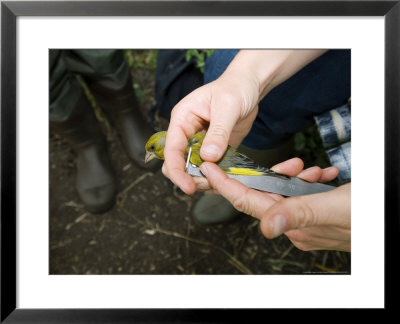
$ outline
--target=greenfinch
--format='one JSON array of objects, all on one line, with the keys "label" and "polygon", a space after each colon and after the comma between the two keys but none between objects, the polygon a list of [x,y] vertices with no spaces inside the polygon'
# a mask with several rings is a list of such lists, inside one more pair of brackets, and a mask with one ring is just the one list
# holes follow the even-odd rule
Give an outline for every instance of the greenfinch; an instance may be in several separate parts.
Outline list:
[{"label": "greenfinch", "polygon": [[[245,155],[236,151],[233,147],[229,146],[228,147],[222,158],[216,163],[226,174],[245,175],[265,175],[278,174],[273,171],[265,167],[261,167]],[[165,130],[152,135],[145,146],[146,153],[145,160],[146,163],[156,158],[164,161],[164,149],[167,133]],[[200,156],[200,149],[206,133],[204,132],[199,132],[188,139],[188,144],[186,149],[185,158],[186,161],[190,147],[192,150],[190,157],[190,162],[199,167],[203,162]]]}]

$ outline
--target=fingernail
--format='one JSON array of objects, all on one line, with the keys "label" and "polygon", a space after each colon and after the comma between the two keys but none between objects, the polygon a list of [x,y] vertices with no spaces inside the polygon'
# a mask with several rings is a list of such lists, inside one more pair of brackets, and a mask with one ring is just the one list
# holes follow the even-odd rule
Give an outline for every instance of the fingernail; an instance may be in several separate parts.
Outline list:
[{"label": "fingernail", "polygon": [[209,145],[203,148],[202,146],[202,155],[203,155],[209,158],[214,159],[219,157],[219,151],[220,151],[218,147],[214,145]]},{"label": "fingernail", "polygon": [[276,215],[275,218],[274,216],[270,222],[270,225],[272,236],[275,237],[281,234],[286,231],[287,225],[285,216],[281,215]]},{"label": "fingernail", "polygon": [[206,177],[208,177],[208,171],[205,165],[203,164],[201,164],[200,167],[201,173]]}]

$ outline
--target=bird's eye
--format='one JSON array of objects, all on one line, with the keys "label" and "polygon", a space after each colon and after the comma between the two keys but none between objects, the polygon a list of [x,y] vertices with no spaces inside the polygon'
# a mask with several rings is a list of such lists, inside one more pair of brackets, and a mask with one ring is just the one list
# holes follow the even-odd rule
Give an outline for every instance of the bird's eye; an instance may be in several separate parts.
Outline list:
[{"label": "bird's eye", "polygon": [[154,150],[155,148],[154,144],[153,143],[150,147],[150,150]]}]

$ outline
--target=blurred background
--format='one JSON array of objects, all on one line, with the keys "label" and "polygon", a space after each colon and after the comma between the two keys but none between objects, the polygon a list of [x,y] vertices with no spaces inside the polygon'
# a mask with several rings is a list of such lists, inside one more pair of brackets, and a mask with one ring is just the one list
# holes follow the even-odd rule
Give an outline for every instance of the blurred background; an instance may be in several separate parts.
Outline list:
[{"label": "blurred background", "polygon": [[[208,226],[195,224],[191,215],[192,207],[201,196],[200,192],[190,197],[185,195],[172,185],[162,174],[160,168],[153,172],[140,169],[129,159],[122,146],[120,139],[82,80],[78,78],[88,97],[105,136],[117,181],[116,205],[106,213],[93,213],[87,210],[80,200],[75,188],[76,155],[64,139],[51,131],[49,141],[50,243],[50,274],[271,274],[350,273],[350,253],[334,251],[299,251],[284,235],[272,240],[267,239],[260,233],[258,220],[246,215],[242,215],[229,224]],[[133,76],[132,90],[136,95],[143,113],[156,130],[167,130],[168,119],[156,113],[150,122],[149,108],[155,104],[155,74],[157,63],[157,50],[123,50]],[[297,156],[305,160],[305,167],[316,165],[323,167],[329,166],[329,161],[323,148],[316,124],[294,136],[293,148]],[[195,61],[199,71],[203,71],[205,58],[213,51],[189,50],[185,58]]]}]

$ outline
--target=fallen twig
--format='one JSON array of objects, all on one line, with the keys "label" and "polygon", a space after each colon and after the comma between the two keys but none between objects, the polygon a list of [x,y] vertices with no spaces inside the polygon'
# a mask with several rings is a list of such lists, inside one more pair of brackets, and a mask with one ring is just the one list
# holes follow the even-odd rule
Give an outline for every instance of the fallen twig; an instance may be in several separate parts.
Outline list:
[{"label": "fallen twig", "polygon": [[79,209],[84,209],[84,205],[83,204],[79,204],[74,201],[70,200],[72,201],[65,202],[64,205],[64,206],[71,207],[75,208],[81,210]]},{"label": "fallen twig", "polygon": [[161,228],[153,225],[149,222],[145,222],[141,220],[136,217],[131,213],[124,208],[121,209],[121,210],[141,224],[149,227],[145,231],[152,234],[156,232],[166,235],[172,236],[178,238],[183,239],[190,242],[210,247],[219,251],[228,257],[228,261],[241,272],[247,274],[252,274],[251,270],[247,268],[244,264],[226,250],[209,242],[200,240],[190,237],[190,236],[167,230]]},{"label": "fallen twig", "polygon": [[281,256],[280,259],[283,259],[290,253],[294,246],[292,243],[284,252]]},{"label": "fallen twig", "polygon": [[146,177],[151,176],[153,176],[153,173],[149,172],[145,173],[140,176],[119,193],[118,193],[116,201],[117,201],[117,205],[120,207],[122,207],[124,203],[128,192],[135,186],[139,183],[143,181]]},{"label": "fallen twig", "polygon": [[78,223],[85,219],[89,214],[86,211],[85,213],[81,215],[74,220],[74,222],[67,224],[65,228],[66,230],[70,230],[72,227],[73,226]]},{"label": "fallen twig", "polygon": [[229,260],[228,261],[240,271],[243,273],[248,274],[252,274],[251,270],[249,269],[241,262],[226,250],[209,242],[196,239],[189,236],[185,235],[175,232],[173,232],[159,228],[154,229],[160,233],[167,235],[168,235],[189,241],[195,243],[211,247],[217,250],[218,250],[227,256]]}]

